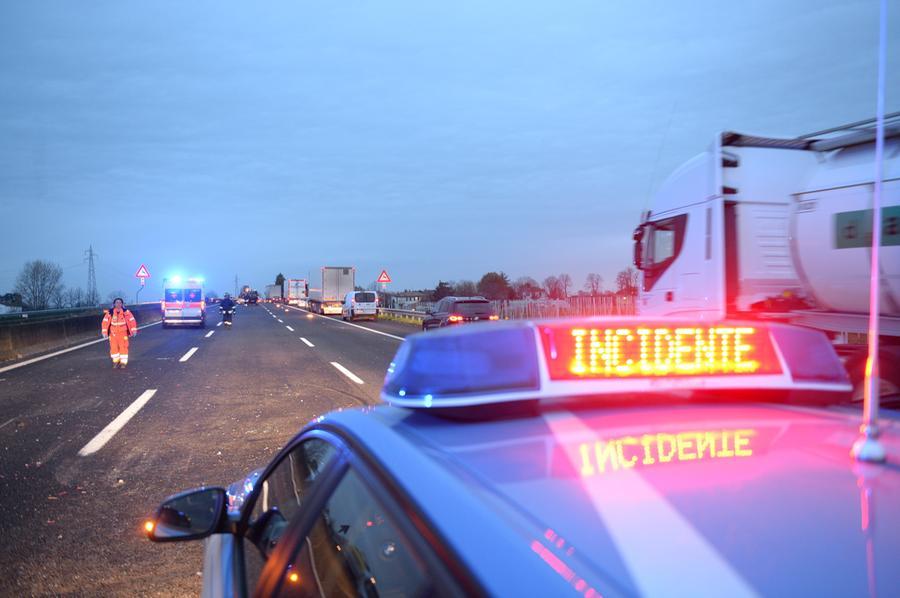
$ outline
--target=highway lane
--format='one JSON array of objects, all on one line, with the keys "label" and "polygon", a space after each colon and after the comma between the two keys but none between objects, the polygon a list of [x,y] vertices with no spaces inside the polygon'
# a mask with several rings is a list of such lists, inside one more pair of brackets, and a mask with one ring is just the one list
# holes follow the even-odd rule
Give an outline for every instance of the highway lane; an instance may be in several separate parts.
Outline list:
[{"label": "highway lane", "polygon": [[[82,593],[91,595],[164,594],[191,595],[199,591],[200,543],[154,545],[143,539],[139,529],[142,518],[167,494],[205,483],[224,485],[263,465],[307,420],[333,409],[376,402],[384,371],[401,341],[296,312],[269,314],[271,306],[241,306],[231,330],[208,325],[207,330],[147,328],[134,340],[128,371],[113,370],[103,343],[0,374],[0,425],[0,463],[0,530],[9,541],[0,546],[0,568],[11,573],[0,578],[0,594]],[[100,449],[86,457],[77,454],[147,390],[156,391]],[[364,382],[359,385],[331,363],[337,363]],[[179,360],[196,347],[186,362]]]}]

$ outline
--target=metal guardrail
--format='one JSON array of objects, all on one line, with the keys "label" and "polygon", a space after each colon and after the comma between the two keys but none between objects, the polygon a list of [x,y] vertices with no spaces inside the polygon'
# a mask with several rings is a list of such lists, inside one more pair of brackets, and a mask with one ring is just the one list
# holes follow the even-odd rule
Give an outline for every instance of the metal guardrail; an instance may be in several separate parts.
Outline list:
[{"label": "metal guardrail", "polygon": [[[108,305],[100,305],[87,307],[54,309],[26,311],[16,312],[0,315],[0,324],[6,324],[22,322],[54,320],[84,316],[94,314],[101,314],[111,306]],[[157,305],[161,304],[158,302],[149,302],[128,304],[125,306],[130,308]]]},{"label": "metal guardrail", "polygon": [[417,311],[382,308],[378,308],[379,315],[385,315],[389,319],[410,322],[421,323],[427,315],[426,313]]}]

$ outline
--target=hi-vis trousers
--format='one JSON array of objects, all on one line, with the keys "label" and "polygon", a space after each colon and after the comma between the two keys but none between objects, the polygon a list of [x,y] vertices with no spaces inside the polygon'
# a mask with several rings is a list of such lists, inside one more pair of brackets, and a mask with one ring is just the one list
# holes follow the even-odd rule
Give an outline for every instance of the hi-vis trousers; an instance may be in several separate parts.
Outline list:
[{"label": "hi-vis trousers", "polygon": [[120,363],[127,366],[128,360],[128,353],[129,339],[127,335],[113,334],[109,336],[110,344],[110,355],[114,364]]}]

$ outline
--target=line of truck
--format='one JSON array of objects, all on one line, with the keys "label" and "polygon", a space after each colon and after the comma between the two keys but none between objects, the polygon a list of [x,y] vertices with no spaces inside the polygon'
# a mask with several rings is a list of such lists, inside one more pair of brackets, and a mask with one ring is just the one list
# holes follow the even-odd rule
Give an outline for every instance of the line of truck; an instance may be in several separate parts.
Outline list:
[{"label": "line of truck", "polygon": [[355,291],[355,268],[351,266],[327,266],[320,268],[321,280],[316,282],[320,285],[312,288],[308,279],[297,278],[286,279],[283,285],[275,284],[270,284],[265,287],[264,296],[267,301],[284,303],[306,308],[315,313],[326,315],[341,315],[343,302],[348,292]]}]

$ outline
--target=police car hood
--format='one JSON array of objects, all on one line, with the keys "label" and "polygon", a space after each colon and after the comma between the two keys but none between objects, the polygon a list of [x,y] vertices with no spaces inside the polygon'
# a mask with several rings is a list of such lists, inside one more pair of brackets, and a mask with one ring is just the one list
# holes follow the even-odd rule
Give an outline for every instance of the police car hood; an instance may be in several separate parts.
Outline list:
[{"label": "police car hood", "polygon": [[853,462],[848,451],[858,436],[859,412],[762,405],[552,411],[533,418],[460,424],[434,423],[423,438],[421,424],[408,429],[422,442],[434,445],[444,465],[457,471],[487,502],[496,504],[538,556],[561,575],[584,581],[601,592],[652,595],[856,595],[894,592],[900,584],[900,454],[898,421],[882,421],[888,465],[866,465]]}]

